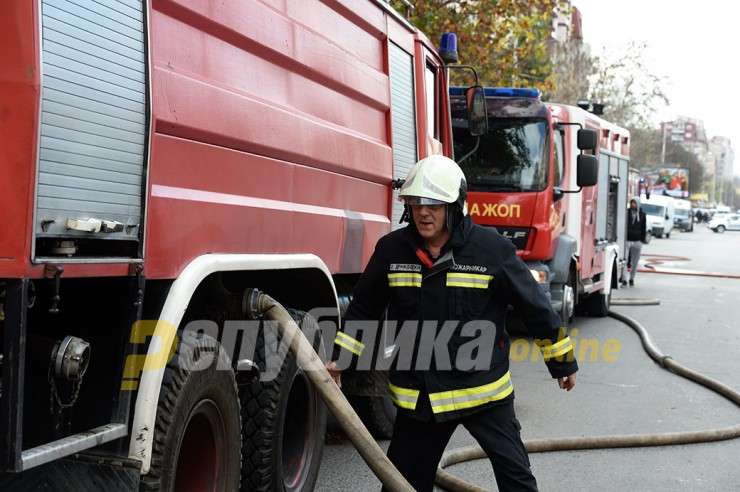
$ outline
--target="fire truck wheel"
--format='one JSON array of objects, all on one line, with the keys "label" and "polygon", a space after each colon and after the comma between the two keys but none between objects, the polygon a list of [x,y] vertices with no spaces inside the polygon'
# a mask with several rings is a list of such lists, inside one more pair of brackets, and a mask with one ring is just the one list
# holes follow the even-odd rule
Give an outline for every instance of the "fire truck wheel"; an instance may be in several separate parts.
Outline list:
[{"label": "fire truck wheel", "polygon": [[563,302],[560,314],[562,322],[566,326],[570,326],[574,320],[576,312],[576,307],[578,302],[577,293],[577,286],[575,280],[574,268],[572,266],[569,270],[567,281],[563,287]]},{"label": "fire truck wheel", "polygon": [[391,396],[358,396],[352,398],[350,401],[361,419],[373,436],[379,439],[391,439],[396,417],[396,409],[390,397]]},{"label": "fire truck wheel", "polygon": [[611,292],[608,294],[604,294],[603,291],[593,294],[588,298],[589,304],[588,310],[590,315],[597,317],[604,317],[608,315],[610,308],[610,302]]},{"label": "fire truck wheel", "polygon": [[[262,374],[261,380],[245,386],[241,391],[243,425],[242,430],[242,490],[291,492],[313,490],[317,479],[323,451],[327,411],[317,391],[303,370],[299,368],[295,357],[283,343],[278,344],[275,329],[265,323],[259,333],[255,360]],[[288,309],[291,315],[307,336],[314,341],[314,348],[321,358],[325,361],[325,350],[316,320],[302,311]],[[264,357],[267,344],[268,356]]]},{"label": "fire truck wheel", "polygon": [[185,332],[181,335],[176,354],[165,368],[154,428],[152,459],[150,472],[141,479],[141,490],[205,490],[228,491],[238,489],[240,481],[241,442],[240,429],[240,410],[237,386],[229,359],[219,343],[210,337]]}]

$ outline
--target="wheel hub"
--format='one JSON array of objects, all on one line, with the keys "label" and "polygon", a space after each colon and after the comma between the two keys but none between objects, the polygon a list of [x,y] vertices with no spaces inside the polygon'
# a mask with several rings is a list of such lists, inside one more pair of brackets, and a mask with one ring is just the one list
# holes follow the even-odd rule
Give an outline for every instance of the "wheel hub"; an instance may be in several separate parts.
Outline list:
[{"label": "wheel hub", "polygon": [[193,490],[204,491],[211,490],[216,491],[225,490],[226,465],[227,461],[225,454],[226,433],[223,418],[217,406],[212,400],[207,399],[199,402],[193,409],[185,428],[178,452],[175,490]]},{"label": "wheel hub", "polygon": [[565,285],[563,289],[563,306],[562,310],[563,318],[563,322],[566,323],[573,318],[574,314],[575,306],[575,297],[573,288],[569,285]]},{"label": "wheel hub", "polygon": [[313,446],[312,441],[312,427],[315,417],[315,401],[310,383],[305,373],[299,371],[293,381],[288,399],[282,436],[282,473],[284,488],[287,491],[301,490],[306,477],[307,469],[311,460],[309,454]]}]

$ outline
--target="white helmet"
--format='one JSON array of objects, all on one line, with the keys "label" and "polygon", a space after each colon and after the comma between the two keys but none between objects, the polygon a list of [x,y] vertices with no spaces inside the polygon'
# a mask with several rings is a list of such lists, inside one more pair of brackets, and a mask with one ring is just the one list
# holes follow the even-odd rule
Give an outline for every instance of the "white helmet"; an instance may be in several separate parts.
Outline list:
[{"label": "white helmet", "polygon": [[449,158],[441,155],[432,155],[417,162],[410,170],[406,180],[400,189],[399,196],[407,205],[440,204],[444,203],[448,204],[457,203],[461,211],[465,209],[466,189],[466,182],[464,174],[456,162]]},{"label": "white helmet", "polygon": [[405,201],[406,207],[400,222],[409,221],[410,215],[409,205],[436,205],[440,204],[457,205],[457,212],[448,207],[446,221],[447,230],[452,231],[459,218],[467,214],[467,209],[465,203],[467,196],[466,190],[467,186],[464,174],[456,162],[449,158],[441,155],[431,155],[417,162],[410,170],[406,179],[399,192],[399,199]]}]

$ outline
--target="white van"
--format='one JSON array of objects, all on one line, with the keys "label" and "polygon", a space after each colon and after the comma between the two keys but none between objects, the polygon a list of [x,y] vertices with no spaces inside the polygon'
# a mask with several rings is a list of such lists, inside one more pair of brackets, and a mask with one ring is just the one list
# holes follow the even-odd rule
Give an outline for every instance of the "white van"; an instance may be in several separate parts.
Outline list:
[{"label": "white van", "polygon": [[654,237],[664,237],[669,238],[674,225],[675,211],[675,201],[672,197],[656,195],[651,195],[650,199],[646,199],[645,196],[641,197],[641,207],[646,214],[647,220],[652,225],[652,233]]}]

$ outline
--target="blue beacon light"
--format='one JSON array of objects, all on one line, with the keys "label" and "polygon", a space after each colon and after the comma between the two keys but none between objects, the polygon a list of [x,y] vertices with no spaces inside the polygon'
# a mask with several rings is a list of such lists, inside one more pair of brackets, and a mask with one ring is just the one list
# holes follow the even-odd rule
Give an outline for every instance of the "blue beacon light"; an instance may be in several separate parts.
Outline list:
[{"label": "blue beacon light", "polygon": [[444,33],[441,40],[439,54],[443,61],[448,64],[451,63],[456,63],[458,60],[457,43],[457,39],[456,34],[452,33]]},{"label": "blue beacon light", "polygon": [[535,98],[539,98],[541,95],[539,89],[533,88],[485,88],[485,95],[493,97],[514,97]]},{"label": "blue beacon light", "polygon": [[[492,97],[510,97],[531,98],[538,99],[542,95],[538,88],[490,88],[484,88],[485,96]],[[455,96],[464,95],[464,87],[451,87],[449,91],[450,95]]]}]

